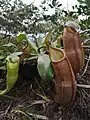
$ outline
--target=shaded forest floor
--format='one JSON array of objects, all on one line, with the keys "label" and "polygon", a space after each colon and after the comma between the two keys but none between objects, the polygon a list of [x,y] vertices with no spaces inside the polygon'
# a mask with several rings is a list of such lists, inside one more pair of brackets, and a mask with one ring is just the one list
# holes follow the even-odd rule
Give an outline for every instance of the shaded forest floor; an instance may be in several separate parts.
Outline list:
[{"label": "shaded forest floor", "polygon": [[[79,87],[77,87],[76,97],[74,101],[70,105],[64,106],[59,105],[55,103],[51,100],[47,100],[52,98],[51,97],[50,95],[51,93],[50,88],[51,90],[51,85],[44,83],[43,83],[41,87],[40,81],[40,77],[37,75],[30,80],[25,80],[19,79],[12,90],[6,95],[0,97],[0,120],[39,120],[90,120],[90,89],[83,88]],[[89,62],[87,70],[81,79],[81,76],[83,72],[83,71],[77,75],[76,79],[78,84],[90,84],[90,64]],[[4,80],[1,79],[0,84],[0,89],[5,87],[4,84]],[[86,51],[86,54],[88,55],[85,56],[86,60],[85,59],[86,63],[89,55],[88,53],[90,52],[90,51]],[[44,100],[42,94],[44,93],[49,98],[47,99],[45,97],[44,95]],[[10,97],[11,96],[13,97]]]}]

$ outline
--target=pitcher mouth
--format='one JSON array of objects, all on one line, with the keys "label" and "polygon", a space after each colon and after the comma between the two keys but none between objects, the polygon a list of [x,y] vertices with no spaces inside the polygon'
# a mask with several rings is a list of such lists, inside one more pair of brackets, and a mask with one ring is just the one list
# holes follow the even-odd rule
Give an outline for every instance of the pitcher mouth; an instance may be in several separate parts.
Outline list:
[{"label": "pitcher mouth", "polygon": [[75,32],[80,32],[80,28],[81,29],[79,25],[74,21],[67,21],[64,25],[64,27],[71,27],[71,29]]},{"label": "pitcher mouth", "polygon": [[[51,46],[49,47],[49,52],[50,54],[49,55],[50,55],[50,58],[52,62],[57,63],[57,62],[60,62],[63,61],[66,58],[66,55],[63,49],[57,48]],[[57,54],[57,52],[59,53]],[[58,57],[58,56],[60,56]],[[52,50],[51,50],[52,49]],[[55,51],[55,52],[54,51]],[[53,53],[54,52],[54,53]]]}]

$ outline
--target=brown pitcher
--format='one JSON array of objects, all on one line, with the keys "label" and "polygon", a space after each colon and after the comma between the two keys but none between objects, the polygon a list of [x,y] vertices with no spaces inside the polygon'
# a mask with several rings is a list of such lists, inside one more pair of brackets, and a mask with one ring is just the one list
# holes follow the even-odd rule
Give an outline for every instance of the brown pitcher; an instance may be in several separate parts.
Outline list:
[{"label": "brown pitcher", "polygon": [[63,104],[67,104],[71,102],[74,99],[76,91],[76,82],[74,74],[70,63],[64,51],[64,50],[57,48],[51,47],[50,45],[49,50],[50,57],[55,73],[55,92],[56,92],[54,96],[54,101],[57,103]]},{"label": "brown pitcher", "polygon": [[70,62],[72,67],[75,74],[81,71],[79,70],[82,69],[84,64],[84,52],[82,47],[79,33],[70,29],[69,27],[65,27],[64,30],[62,40],[63,38],[63,44],[65,51],[66,54]]}]

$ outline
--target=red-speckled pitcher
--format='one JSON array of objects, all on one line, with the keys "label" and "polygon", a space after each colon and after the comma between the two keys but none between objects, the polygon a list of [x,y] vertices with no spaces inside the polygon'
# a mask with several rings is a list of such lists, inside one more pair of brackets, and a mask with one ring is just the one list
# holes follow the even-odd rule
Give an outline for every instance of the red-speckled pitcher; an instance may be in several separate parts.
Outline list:
[{"label": "red-speckled pitcher", "polygon": [[66,27],[65,29],[64,27],[63,38],[62,36],[63,42],[63,44],[65,52],[70,62],[72,67],[75,74],[81,71],[79,70],[82,69],[84,64],[84,51],[82,47],[79,33],[70,29],[71,28]]},{"label": "red-speckled pitcher", "polygon": [[76,91],[76,82],[72,67],[71,66],[71,65],[64,51],[64,50],[57,48],[51,47],[50,45],[49,50],[50,58],[54,69],[55,75],[55,88],[56,94],[54,96],[54,101],[57,103],[63,104],[67,104],[71,102],[75,97]]}]

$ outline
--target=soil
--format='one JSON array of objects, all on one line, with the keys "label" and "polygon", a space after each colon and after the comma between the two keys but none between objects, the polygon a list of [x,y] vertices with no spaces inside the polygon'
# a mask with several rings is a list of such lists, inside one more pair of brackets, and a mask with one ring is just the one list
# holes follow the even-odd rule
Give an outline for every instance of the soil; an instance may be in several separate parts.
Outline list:
[{"label": "soil", "polygon": [[[15,85],[9,93],[3,96],[0,96],[0,120],[28,120],[28,118],[19,111],[23,111],[26,113],[30,113],[30,120],[67,120],[90,120],[90,89],[89,89],[78,87],[77,88],[76,96],[74,102],[66,106],[62,106],[55,103],[51,100],[51,93],[50,89],[51,89],[50,83],[44,82],[41,83],[42,80],[40,79],[39,75],[35,73],[36,74],[32,77],[28,79],[22,79],[22,77],[21,76]],[[79,84],[90,84],[90,64],[89,62],[88,68],[85,74],[84,74],[82,78],[81,79],[81,74],[82,74],[84,70],[82,70],[76,77],[78,85]],[[42,93],[42,89],[43,90],[45,94],[50,100],[51,101],[46,101],[39,95],[36,93]],[[4,89],[5,85],[5,79],[0,79],[0,89]],[[35,114],[38,115],[38,119],[35,118]],[[85,58],[87,58],[88,54],[88,52],[86,57],[85,55]],[[40,115],[42,115],[42,119],[40,117]],[[34,116],[32,115],[33,113],[34,115]]]}]

